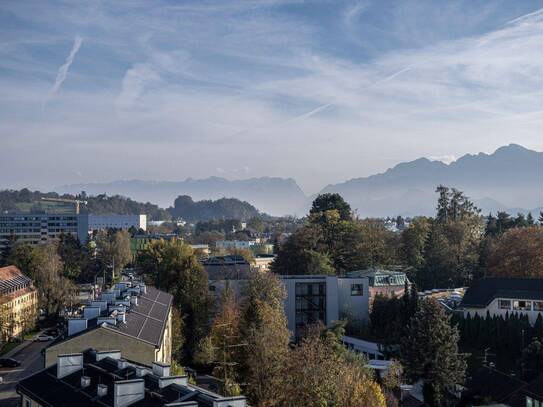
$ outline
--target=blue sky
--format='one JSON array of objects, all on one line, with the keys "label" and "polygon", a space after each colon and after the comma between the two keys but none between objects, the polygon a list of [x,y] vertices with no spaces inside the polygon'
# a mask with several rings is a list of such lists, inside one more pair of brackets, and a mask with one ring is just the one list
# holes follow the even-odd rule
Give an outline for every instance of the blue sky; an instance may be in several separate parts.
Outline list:
[{"label": "blue sky", "polygon": [[95,182],[122,179],[172,180],[217,176],[235,179],[269,175],[295,178],[306,192],[313,193],[329,183],[382,171],[398,162],[425,156],[448,161],[468,152],[491,151],[501,145],[513,142],[543,151],[542,123],[543,119],[543,1],[391,1],[290,1],[286,0],[150,1],[71,2],[9,1],[0,2],[0,170],[3,188],[27,186],[45,188],[68,183]]}]

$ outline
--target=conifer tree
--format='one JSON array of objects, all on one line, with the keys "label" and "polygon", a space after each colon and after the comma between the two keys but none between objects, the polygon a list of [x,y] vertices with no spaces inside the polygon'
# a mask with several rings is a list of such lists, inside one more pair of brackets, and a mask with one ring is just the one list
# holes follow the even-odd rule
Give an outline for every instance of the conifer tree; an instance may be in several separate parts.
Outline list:
[{"label": "conifer tree", "polygon": [[401,343],[401,351],[402,361],[407,375],[411,380],[424,379],[425,402],[431,406],[439,406],[443,398],[445,389],[458,383],[463,383],[466,366],[464,357],[458,353],[458,346],[459,336],[458,329],[450,325],[450,316],[446,314],[441,305],[435,299],[426,299],[419,304],[419,308],[409,324],[406,334]]}]

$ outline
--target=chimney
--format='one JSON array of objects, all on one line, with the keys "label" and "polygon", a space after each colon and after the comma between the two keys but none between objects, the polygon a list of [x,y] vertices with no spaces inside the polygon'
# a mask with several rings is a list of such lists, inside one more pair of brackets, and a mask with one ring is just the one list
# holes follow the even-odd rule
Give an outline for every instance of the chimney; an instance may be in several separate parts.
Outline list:
[{"label": "chimney", "polygon": [[91,382],[91,378],[87,376],[81,376],[81,382],[80,380],[81,388],[85,388],[89,387]]},{"label": "chimney", "polygon": [[112,350],[110,351],[97,351],[95,355],[96,359],[96,363],[97,362],[108,357],[117,360],[121,359],[121,351],[117,350]]},{"label": "chimney", "polygon": [[128,366],[128,362],[124,359],[123,360],[122,358],[117,360],[117,368],[119,369],[123,369],[127,367]]},{"label": "chimney", "polygon": [[141,377],[145,376],[148,372],[146,368],[140,366],[136,366],[136,377]]},{"label": "chimney", "polygon": [[114,382],[114,407],[122,407],[129,406],[145,398],[145,394],[144,379],[134,379],[130,380],[118,381]]},{"label": "chimney", "polygon": [[57,362],[57,378],[60,379],[73,373],[83,369],[83,353],[76,353],[70,354],[58,355]]},{"label": "chimney", "polygon": [[166,377],[170,376],[170,365],[155,361],[155,362],[152,363],[153,374],[159,377]]},{"label": "chimney", "polygon": [[130,299],[130,301],[131,305],[136,306],[138,305],[138,297],[136,296],[132,296]]},{"label": "chimney", "polygon": [[158,380],[159,388],[163,388],[168,386],[172,384],[177,384],[183,386],[187,386],[188,384],[188,376],[184,375],[185,376],[178,376],[160,377]]},{"label": "chimney", "polygon": [[103,397],[107,395],[107,385],[103,384],[98,384],[97,387],[97,396],[99,397]]},{"label": "chimney", "polygon": [[125,323],[126,321],[126,316],[125,312],[121,312],[116,315],[117,322]]}]

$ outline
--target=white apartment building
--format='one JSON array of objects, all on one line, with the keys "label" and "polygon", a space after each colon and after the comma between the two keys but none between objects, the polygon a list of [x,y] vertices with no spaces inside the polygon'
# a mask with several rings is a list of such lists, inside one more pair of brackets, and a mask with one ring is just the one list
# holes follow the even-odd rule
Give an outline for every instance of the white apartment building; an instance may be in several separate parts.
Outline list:
[{"label": "white apartment building", "polygon": [[91,231],[108,229],[112,228],[119,229],[128,229],[133,228],[147,230],[147,215],[143,214],[135,215],[121,215],[117,214],[103,215],[88,214],[88,230]]},{"label": "white apartment building", "polygon": [[524,314],[528,316],[529,321],[533,326],[539,314],[543,316],[543,279],[513,278],[484,278],[474,282],[468,289],[465,294],[461,303],[460,308],[466,317],[468,313],[472,316],[478,315],[484,318],[488,312],[491,316],[505,316],[508,312],[509,316],[513,313]]},{"label": "white apartment building", "polygon": [[233,249],[249,249],[253,246],[257,244],[257,242],[253,240],[244,241],[238,240],[218,240],[220,241],[216,241],[216,249],[222,250]]}]

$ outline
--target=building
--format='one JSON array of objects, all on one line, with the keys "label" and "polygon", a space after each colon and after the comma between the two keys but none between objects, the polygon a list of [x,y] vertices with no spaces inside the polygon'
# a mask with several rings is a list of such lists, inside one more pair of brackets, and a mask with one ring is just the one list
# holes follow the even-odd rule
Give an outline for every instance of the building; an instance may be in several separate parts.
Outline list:
[{"label": "building", "polygon": [[210,252],[209,245],[207,244],[194,244],[189,246],[191,246],[191,247],[198,255],[209,256]]},{"label": "building", "polygon": [[116,214],[102,215],[88,214],[88,231],[94,231],[108,229],[122,229],[126,230],[132,228],[141,229],[145,231],[147,228],[147,215],[143,214],[135,215],[122,215]]},{"label": "building", "polygon": [[535,323],[537,316],[543,314],[543,279],[509,278],[484,278],[474,282],[467,290],[461,302],[460,307],[466,317],[469,312],[472,317],[477,314],[481,317],[486,317],[487,312],[492,316],[504,316],[511,313],[526,314],[531,324]]},{"label": "building", "polygon": [[271,264],[274,260],[276,256],[272,254],[259,254],[254,257],[254,268],[258,271],[269,271],[270,269]]},{"label": "building", "polygon": [[[302,335],[306,325],[320,321],[327,326],[331,326],[333,322],[347,316],[355,320],[364,322],[369,320],[369,315],[375,295],[394,296],[400,297],[404,294],[407,278],[404,272],[369,269],[370,270],[350,272],[344,277],[320,275],[292,275],[280,276],[286,288],[287,295],[284,305],[289,330],[298,338]],[[247,277],[242,276],[239,280],[232,276],[225,277],[217,273],[214,275],[210,273],[210,289],[218,297],[227,284],[237,293],[242,293]]]},{"label": "building", "polygon": [[173,233],[157,233],[153,234],[144,234],[134,235],[131,239],[131,250],[134,260],[140,252],[146,249],[148,245],[152,242],[161,240],[168,241],[180,239],[178,235]]},{"label": "building", "polygon": [[76,318],[69,318],[67,322],[67,337],[53,343],[45,349],[45,366],[50,367],[57,359],[58,355],[80,352],[90,347],[100,351],[108,351],[114,349],[121,350],[126,357],[136,362],[149,365],[156,361],[167,363],[171,363],[172,335],[172,295],[140,282],[127,282],[116,283],[114,289],[102,293],[98,299],[89,303],[83,308],[82,315]]},{"label": "building", "polygon": [[373,300],[377,294],[388,296],[402,296],[405,289],[406,275],[402,272],[369,269],[369,270],[352,272],[343,277],[333,276],[303,275],[281,276],[287,290],[285,309],[289,328],[297,337],[301,336],[305,327],[314,322],[321,321],[327,326],[345,316],[361,321],[368,321]]},{"label": "building", "polygon": [[35,245],[45,242],[50,239],[58,238],[62,234],[70,234],[77,238],[83,243],[87,242],[88,234],[88,214],[64,213],[58,213],[22,213],[0,214],[0,250],[3,250],[14,240]]},{"label": "building", "polygon": [[237,249],[251,249],[252,247],[258,243],[254,240],[249,240],[245,241],[241,240],[218,240],[220,241],[216,241],[215,246],[216,244],[216,249],[220,250]]},{"label": "building", "polygon": [[247,280],[251,271],[250,265],[244,257],[240,255],[226,255],[224,256],[213,256],[202,261],[202,264],[208,275],[209,279],[213,281],[220,280]]},{"label": "building", "polygon": [[186,375],[172,375],[169,364],[155,362],[147,366],[122,358],[126,355],[119,350],[103,351],[87,349],[83,352],[58,355],[54,364],[35,374],[20,381],[17,385],[17,392],[21,398],[21,406],[28,407],[52,406],[59,407],[89,407],[93,406],[128,407],[158,407],[162,406],[197,407],[246,407],[246,401],[244,396],[224,397],[190,384]]},{"label": "building", "polygon": [[0,306],[1,340],[6,341],[11,338],[21,335],[27,330],[31,330],[35,325],[38,307],[38,298],[31,279],[27,277],[15,266],[0,267]]}]

